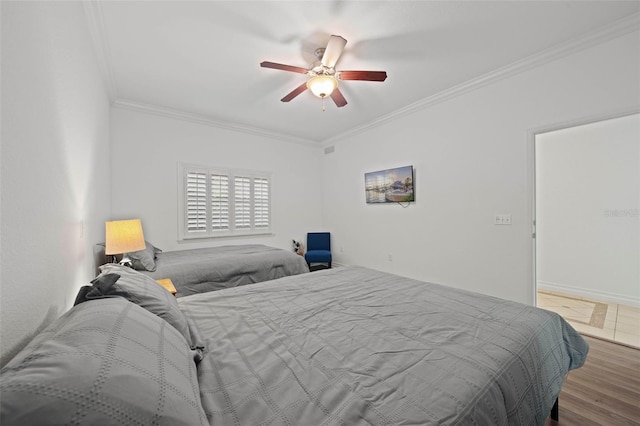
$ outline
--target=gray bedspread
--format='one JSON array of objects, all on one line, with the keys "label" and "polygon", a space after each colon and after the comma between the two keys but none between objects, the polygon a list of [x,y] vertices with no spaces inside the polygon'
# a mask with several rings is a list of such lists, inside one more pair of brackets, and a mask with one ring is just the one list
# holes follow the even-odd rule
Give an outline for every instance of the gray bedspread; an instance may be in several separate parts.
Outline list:
[{"label": "gray bedspread", "polygon": [[268,282],[182,298],[178,303],[190,322],[194,336],[205,348],[205,356],[197,369],[203,406],[210,424],[235,425],[542,425],[559,393],[567,371],[583,365],[589,346],[574,329],[555,313],[513,302],[357,267],[345,267],[284,278]]},{"label": "gray bedspread", "polygon": [[236,245],[175,251],[158,253],[156,259],[156,268],[155,272],[141,271],[155,279],[170,278],[176,288],[178,297],[275,279],[287,276],[309,272],[308,267],[303,257],[298,255],[293,252],[263,245],[255,244],[251,245]]}]

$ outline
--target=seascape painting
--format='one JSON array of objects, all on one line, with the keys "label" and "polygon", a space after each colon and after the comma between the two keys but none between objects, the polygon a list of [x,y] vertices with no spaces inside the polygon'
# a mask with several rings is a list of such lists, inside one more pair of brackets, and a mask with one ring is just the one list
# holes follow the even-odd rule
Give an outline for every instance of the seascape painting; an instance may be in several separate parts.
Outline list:
[{"label": "seascape painting", "polygon": [[365,173],[365,191],[367,203],[386,203],[409,202],[415,201],[414,196],[413,166],[402,167]]}]

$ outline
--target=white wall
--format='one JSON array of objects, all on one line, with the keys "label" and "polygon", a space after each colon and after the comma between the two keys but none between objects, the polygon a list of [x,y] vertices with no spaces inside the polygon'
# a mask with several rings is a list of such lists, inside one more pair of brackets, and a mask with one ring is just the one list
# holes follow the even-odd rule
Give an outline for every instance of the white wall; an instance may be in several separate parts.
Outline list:
[{"label": "white wall", "polygon": [[541,134],[536,137],[536,160],[537,278],[539,288],[631,305],[640,305],[640,253],[638,249],[640,236],[640,113],[628,116]]},{"label": "white wall", "polygon": [[0,364],[4,365],[34,334],[70,307],[80,286],[86,284],[94,276],[93,245],[104,232],[104,221],[109,210],[109,103],[92,48],[82,2],[17,2],[1,1],[2,66],[1,223],[0,295],[1,299],[1,355]]},{"label": "white wall", "polygon": [[[304,239],[307,232],[318,229],[321,224],[322,195],[319,178],[321,149],[289,142],[282,142],[213,126],[115,107],[112,110],[112,220],[141,217],[146,240],[164,250],[177,250],[219,245],[255,243],[290,249],[293,239]],[[272,172],[272,211],[275,235],[249,237],[219,238],[178,242],[178,162]]]},{"label": "white wall", "polygon": [[[640,36],[635,32],[497,82],[381,125],[369,131],[347,137],[335,144],[335,152],[323,157],[324,221],[333,234],[332,243],[336,262],[363,265],[408,276],[532,304],[534,292],[531,228],[533,189],[533,148],[531,130],[547,125],[639,106]],[[366,205],[364,198],[364,172],[409,164],[415,167],[416,203],[404,208],[398,205]],[[494,214],[512,214],[512,226],[493,225]]]}]

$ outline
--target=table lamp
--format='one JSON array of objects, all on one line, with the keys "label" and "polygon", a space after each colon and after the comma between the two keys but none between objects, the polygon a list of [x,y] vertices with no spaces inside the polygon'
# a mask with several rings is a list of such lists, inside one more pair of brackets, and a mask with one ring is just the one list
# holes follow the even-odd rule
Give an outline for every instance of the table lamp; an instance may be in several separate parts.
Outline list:
[{"label": "table lamp", "polygon": [[[136,251],[143,250],[146,246],[140,219],[129,219],[131,220],[108,221],[105,223],[106,231],[105,255],[109,256],[113,256],[113,262],[116,259],[116,255]],[[130,259],[123,257],[120,264],[131,264]]]}]

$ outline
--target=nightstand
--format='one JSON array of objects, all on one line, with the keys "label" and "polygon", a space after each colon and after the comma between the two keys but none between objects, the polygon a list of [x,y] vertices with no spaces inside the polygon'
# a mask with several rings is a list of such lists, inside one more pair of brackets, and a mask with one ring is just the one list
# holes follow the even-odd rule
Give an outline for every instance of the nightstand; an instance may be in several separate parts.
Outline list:
[{"label": "nightstand", "polygon": [[171,279],[167,278],[163,279],[160,279],[156,280],[157,282],[173,295],[175,296],[176,292],[176,290]]}]

